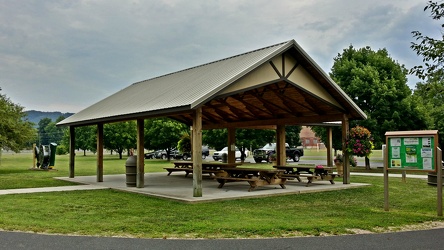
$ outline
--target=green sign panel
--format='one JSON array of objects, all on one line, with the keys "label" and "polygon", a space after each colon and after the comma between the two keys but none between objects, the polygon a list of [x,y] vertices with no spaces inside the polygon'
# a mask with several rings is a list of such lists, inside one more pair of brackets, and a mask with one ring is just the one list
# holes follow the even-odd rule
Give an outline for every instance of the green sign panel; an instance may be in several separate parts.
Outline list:
[{"label": "green sign panel", "polygon": [[435,138],[432,136],[423,135],[425,136],[413,137],[395,137],[397,136],[387,138],[388,156],[388,168],[412,169],[432,171],[436,170],[435,169],[435,155],[434,151],[435,147]]}]

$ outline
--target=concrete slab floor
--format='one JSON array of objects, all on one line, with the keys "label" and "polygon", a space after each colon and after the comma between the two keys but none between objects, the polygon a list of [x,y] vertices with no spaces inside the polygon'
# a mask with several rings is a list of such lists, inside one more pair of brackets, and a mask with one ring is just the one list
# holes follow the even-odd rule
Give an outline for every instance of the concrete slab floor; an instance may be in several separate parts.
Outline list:
[{"label": "concrete slab floor", "polygon": [[173,173],[169,176],[165,173],[146,173],[144,176],[144,188],[130,187],[126,187],[126,174],[112,175],[104,175],[103,182],[96,182],[96,176],[78,176],[74,178],[62,177],[57,177],[57,179],[78,183],[103,187],[118,190],[142,194],[155,197],[165,198],[188,203],[205,202],[236,199],[247,198],[256,198],[270,196],[330,191],[361,187],[369,184],[356,183],[348,184],[344,184],[339,180],[333,185],[328,181],[316,181],[307,188],[306,181],[300,182],[296,180],[288,180],[286,184],[286,188],[282,189],[279,185],[270,185],[258,187],[250,192],[248,190],[250,186],[247,182],[234,182],[226,183],[223,188],[218,188],[219,183],[207,175],[203,175],[202,186],[202,197],[193,197],[193,179],[191,174],[186,178],[183,173]]}]

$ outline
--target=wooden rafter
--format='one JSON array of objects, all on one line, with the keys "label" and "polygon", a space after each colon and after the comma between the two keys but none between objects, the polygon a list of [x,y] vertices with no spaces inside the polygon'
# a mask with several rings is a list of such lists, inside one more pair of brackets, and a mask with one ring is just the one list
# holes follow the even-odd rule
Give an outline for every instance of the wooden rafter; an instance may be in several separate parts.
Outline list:
[{"label": "wooden rafter", "polygon": [[[234,113],[238,116],[241,117],[241,116],[244,117],[254,118],[256,117],[254,113],[249,112],[245,112],[245,111],[238,108],[232,105],[226,100],[223,100],[224,104]],[[235,100],[237,99],[232,98]]]},{"label": "wooden rafter", "polygon": [[240,97],[238,98],[234,96],[231,97],[233,98],[245,105],[246,108],[252,113],[256,114],[256,117],[259,116],[258,113],[262,112],[269,116],[271,116],[274,114],[268,110],[264,109],[262,109],[259,107],[249,103],[242,98]]}]

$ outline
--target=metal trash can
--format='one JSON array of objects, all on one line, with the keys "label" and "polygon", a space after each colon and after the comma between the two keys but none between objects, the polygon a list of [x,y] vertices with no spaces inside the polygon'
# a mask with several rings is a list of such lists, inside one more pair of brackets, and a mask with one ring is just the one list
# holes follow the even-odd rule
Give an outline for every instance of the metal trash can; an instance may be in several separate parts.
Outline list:
[{"label": "metal trash can", "polygon": [[126,169],[126,186],[129,187],[136,187],[137,171],[137,156],[130,156],[126,161],[125,165]]},{"label": "metal trash can", "polygon": [[224,153],[221,155],[222,164],[223,163],[227,163],[228,161],[228,154]]},{"label": "metal trash can", "polygon": [[[432,173],[429,173],[428,176],[428,185],[436,186],[437,184],[437,178],[438,178],[436,174]],[[442,177],[443,181],[442,184],[444,187],[444,174]]]}]

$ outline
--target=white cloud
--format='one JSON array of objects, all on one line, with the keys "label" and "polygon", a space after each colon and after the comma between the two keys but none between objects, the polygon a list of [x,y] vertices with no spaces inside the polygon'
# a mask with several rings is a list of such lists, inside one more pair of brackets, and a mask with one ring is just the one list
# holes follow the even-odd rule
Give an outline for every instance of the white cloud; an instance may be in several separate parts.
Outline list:
[{"label": "white cloud", "polygon": [[374,1],[339,0],[335,1],[313,0],[298,1],[290,0],[231,0],[227,1],[215,0],[190,1],[178,0],[149,1],[87,0],[78,1],[38,0],[32,1],[0,1],[0,85],[2,93],[29,109],[53,111],[75,112],[137,81],[157,76],[288,40],[294,39],[312,56],[325,71],[329,71],[335,56],[351,44],[355,47],[370,46],[374,49],[387,48],[393,58],[406,66],[410,67],[421,62],[410,49],[411,30],[420,30],[428,34],[439,34],[439,24],[433,22],[423,10],[425,3],[414,0]]}]

